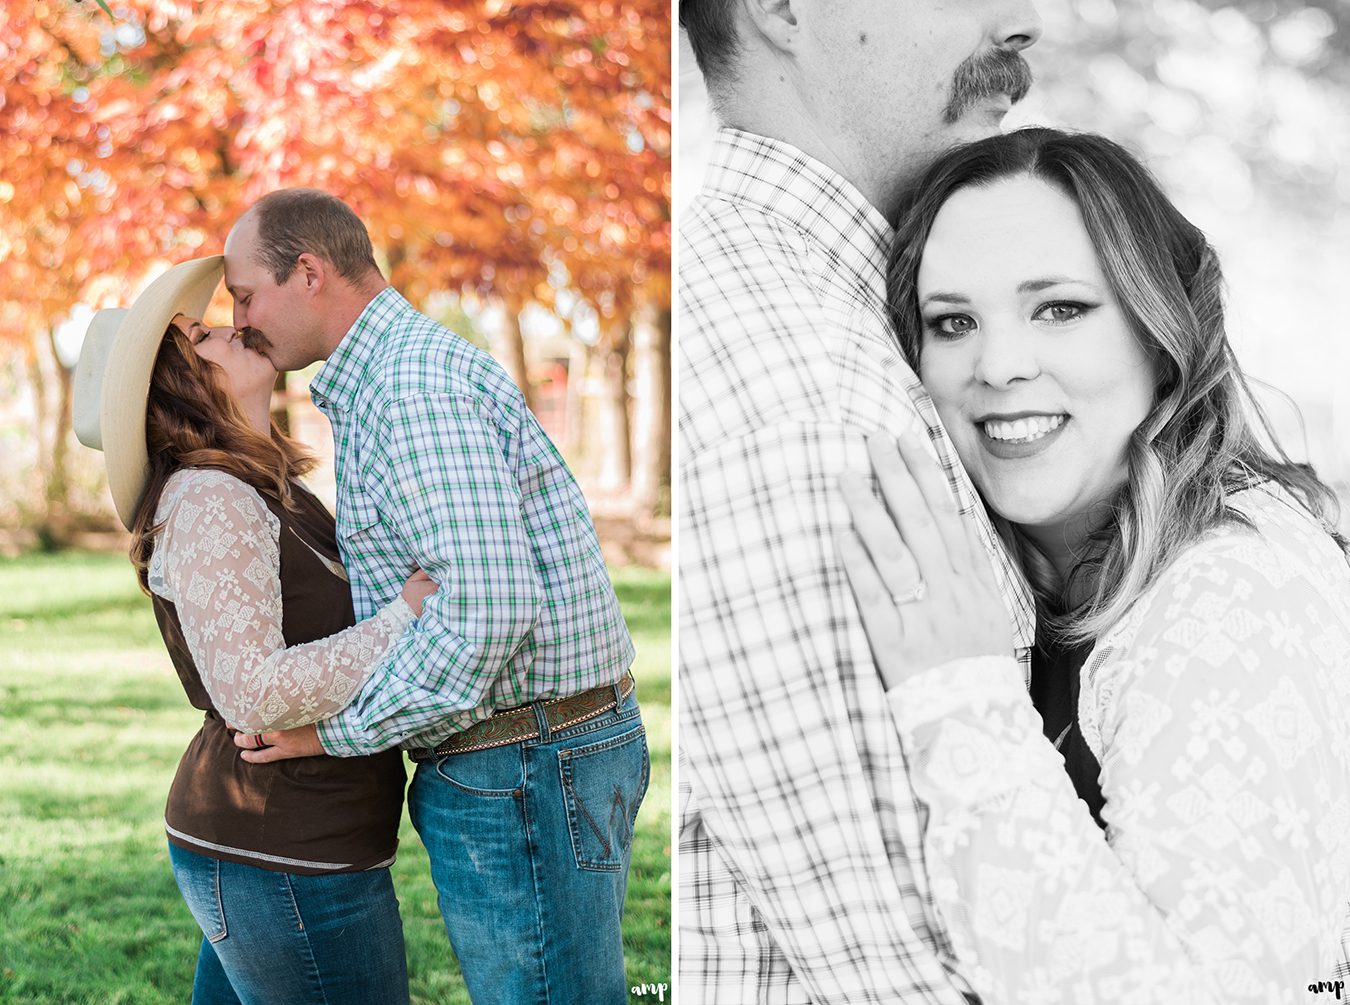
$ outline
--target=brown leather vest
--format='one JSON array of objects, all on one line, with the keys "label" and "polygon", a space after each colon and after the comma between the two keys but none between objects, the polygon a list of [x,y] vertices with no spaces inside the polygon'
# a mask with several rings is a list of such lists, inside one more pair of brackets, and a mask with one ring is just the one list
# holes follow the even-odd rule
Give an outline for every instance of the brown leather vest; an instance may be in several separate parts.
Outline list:
[{"label": "brown leather vest", "polygon": [[[397,749],[361,758],[308,757],[255,766],[242,760],[226,726],[213,706],[185,642],[174,605],[156,596],[153,606],[168,652],[191,704],[206,712],[204,723],[184,753],[167,799],[166,826],[170,842],[200,854],[278,871],[306,874],[358,871],[388,864],[395,855],[405,779],[403,756]],[[293,482],[297,511],[290,511],[264,493],[263,498],[280,523],[280,571],[284,640],[287,647],[327,637],[355,623],[349,585],[322,562],[316,552],[336,563],[339,559],[333,518],[313,495]]]}]

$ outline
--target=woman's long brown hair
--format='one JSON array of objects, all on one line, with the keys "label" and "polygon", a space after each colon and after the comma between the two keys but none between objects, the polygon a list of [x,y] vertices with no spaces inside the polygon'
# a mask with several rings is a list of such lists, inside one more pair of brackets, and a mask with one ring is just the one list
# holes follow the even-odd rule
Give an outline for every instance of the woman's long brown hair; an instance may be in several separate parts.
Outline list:
[{"label": "woman's long brown hair", "polygon": [[170,476],[183,467],[209,468],[231,474],[290,509],[295,509],[289,480],[307,474],[317,462],[273,422],[268,436],[253,428],[225,387],[219,365],[198,355],[185,332],[170,323],[156,358],[147,401],[146,438],[149,457],[149,477],[133,523],[130,555],[142,589],[148,592],[147,571],[155,535],[163,528],[153,522],[161,494]]}]

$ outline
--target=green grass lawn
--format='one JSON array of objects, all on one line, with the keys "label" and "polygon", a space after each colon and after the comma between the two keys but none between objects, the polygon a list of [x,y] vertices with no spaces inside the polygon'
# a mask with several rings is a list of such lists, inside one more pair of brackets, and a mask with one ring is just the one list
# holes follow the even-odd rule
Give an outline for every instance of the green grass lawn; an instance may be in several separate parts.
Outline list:
[{"label": "green grass lawn", "polygon": [[[173,884],[162,827],[163,802],[179,757],[201,716],[188,706],[161,644],[148,599],[140,594],[125,556],[66,554],[0,561],[0,851],[0,1003],[87,1003],[91,1005],[180,1005],[188,1000],[200,934]],[[651,784],[638,819],[624,926],[629,983],[670,982],[670,751],[670,575],[636,568],[615,570],[615,583],[639,653],[635,670],[653,761]],[[414,1004],[435,1005],[469,1002],[440,920],[424,851],[405,814],[394,876],[402,908]]]}]

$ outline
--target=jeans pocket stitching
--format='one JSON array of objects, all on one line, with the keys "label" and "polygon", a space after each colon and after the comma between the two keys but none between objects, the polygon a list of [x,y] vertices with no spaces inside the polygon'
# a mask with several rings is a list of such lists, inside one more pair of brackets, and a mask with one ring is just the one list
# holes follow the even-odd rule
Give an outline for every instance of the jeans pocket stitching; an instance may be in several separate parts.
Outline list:
[{"label": "jeans pocket stitching", "polygon": [[468,795],[490,798],[511,798],[517,796],[524,785],[524,769],[522,763],[522,779],[514,787],[502,789],[485,789],[468,786],[452,777],[441,768],[454,757],[471,757],[480,751],[448,755],[432,762],[437,777],[457,790]]},{"label": "jeans pocket stitching", "polygon": [[[611,854],[611,846],[607,836],[601,829],[593,816],[586,807],[584,802],[573,786],[569,772],[563,772],[563,783],[565,788],[572,796],[571,805],[576,807],[584,817],[592,832],[601,845],[604,857],[609,858]],[[579,850],[574,848],[578,852],[577,856],[580,860]]]},{"label": "jeans pocket stitching", "polygon": [[285,894],[293,915],[296,926],[296,931],[303,934],[305,930],[304,919],[299,906],[296,894],[294,877],[286,873],[282,873]]},{"label": "jeans pocket stitching", "polygon": [[[573,784],[572,767],[579,759],[637,742],[641,743],[643,766],[637,793],[628,806],[624,806],[622,817],[624,830],[618,848],[625,849],[631,846],[637,811],[645,792],[650,769],[650,760],[645,738],[646,732],[645,725],[639,724],[635,729],[592,745],[559,751],[559,770],[575,863],[579,869],[596,872],[617,872],[623,869],[622,854],[605,835]],[[586,823],[601,845],[604,855],[598,860],[585,854],[580,837],[580,824],[578,813],[584,816]]]},{"label": "jeans pocket stitching", "polygon": [[217,944],[228,936],[228,928],[223,905],[223,897],[220,874],[221,862],[217,859],[211,859],[211,888],[216,910],[216,916],[218,920],[219,930],[215,935],[207,935],[208,943]]}]

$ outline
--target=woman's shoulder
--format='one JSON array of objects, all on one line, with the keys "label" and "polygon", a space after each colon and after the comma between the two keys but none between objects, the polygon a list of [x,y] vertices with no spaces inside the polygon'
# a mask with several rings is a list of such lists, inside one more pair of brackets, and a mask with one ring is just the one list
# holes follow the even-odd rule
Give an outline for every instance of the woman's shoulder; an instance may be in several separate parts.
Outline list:
[{"label": "woman's shoulder", "polygon": [[266,508],[261,495],[258,490],[234,474],[219,469],[194,467],[182,467],[168,477],[161,492],[157,513],[162,516],[168,510],[175,508],[184,500],[220,499],[226,501],[243,500],[250,504],[255,503]]},{"label": "woman's shoulder", "polygon": [[1117,649],[1149,626],[1157,630],[1179,621],[1214,617],[1233,611],[1259,616],[1307,602],[1332,604],[1341,619],[1350,616],[1350,563],[1327,527],[1285,488],[1269,482],[1237,491],[1228,498],[1230,509],[1241,517],[1225,520],[1182,549],[1106,637]]},{"label": "woman's shoulder", "polygon": [[1275,708],[1291,694],[1303,694],[1302,705],[1350,708],[1350,691],[1342,669],[1350,662],[1350,564],[1326,528],[1296,498],[1279,486],[1265,483],[1231,495],[1228,502],[1246,521],[1230,520],[1215,527],[1180,552],[1114,627],[1100,639],[1084,666],[1079,712],[1088,743],[1100,754],[1106,719],[1128,707],[1137,716],[1145,706],[1164,716],[1181,707],[1215,701]]}]

